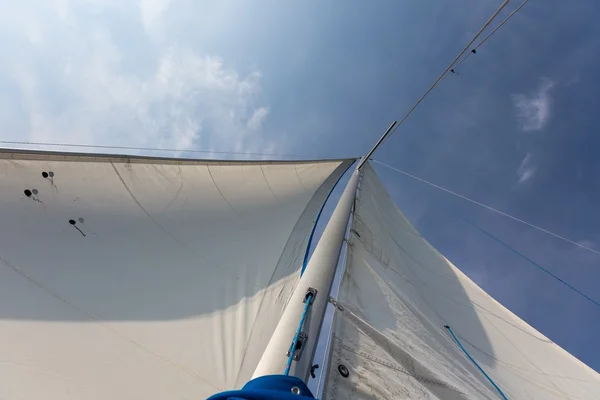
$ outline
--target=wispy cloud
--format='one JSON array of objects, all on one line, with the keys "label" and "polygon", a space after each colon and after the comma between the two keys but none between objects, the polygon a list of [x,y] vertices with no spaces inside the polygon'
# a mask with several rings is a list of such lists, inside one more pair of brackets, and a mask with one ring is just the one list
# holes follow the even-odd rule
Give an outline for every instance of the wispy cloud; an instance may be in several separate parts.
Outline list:
[{"label": "wispy cloud", "polygon": [[265,107],[261,107],[256,110],[255,111],[252,116],[248,121],[246,126],[250,129],[255,130],[259,129],[261,125],[266,118],[269,112],[269,109]]},{"label": "wispy cloud", "polygon": [[0,65],[0,83],[9,82],[0,93],[0,104],[9,108],[0,112],[0,123],[4,128],[2,138],[35,141],[179,148],[201,147],[207,150],[250,151],[274,147],[261,136],[259,128],[267,116],[269,109],[263,102],[260,71],[254,70],[241,74],[218,55],[204,53],[193,47],[178,44],[176,39],[163,34],[167,11],[172,5],[169,0],[141,0],[138,8],[121,6],[119,2],[95,2],[96,12],[89,14],[74,0],[62,0],[60,10],[47,6],[45,0],[25,0],[10,5],[6,11],[10,18],[0,16],[0,23],[5,28],[0,34],[0,43],[8,43],[11,57]]},{"label": "wispy cloud", "polygon": [[516,108],[518,118],[523,131],[539,131],[545,127],[551,116],[551,105],[552,101],[551,92],[556,83],[549,79],[544,78],[537,90],[529,94],[513,94],[512,98]]},{"label": "wispy cloud", "polygon": [[528,152],[521,162],[517,170],[518,179],[518,183],[523,183],[527,181],[533,177],[537,169],[537,167],[533,165],[532,160],[532,154]]}]

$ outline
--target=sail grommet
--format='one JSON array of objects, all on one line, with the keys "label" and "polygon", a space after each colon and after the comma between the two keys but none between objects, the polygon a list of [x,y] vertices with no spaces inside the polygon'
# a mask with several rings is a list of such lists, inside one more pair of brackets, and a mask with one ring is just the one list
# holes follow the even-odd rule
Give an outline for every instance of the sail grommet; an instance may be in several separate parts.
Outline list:
[{"label": "sail grommet", "polygon": [[346,378],[349,376],[349,372],[348,368],[345,365],[341,364],[339,365],[338,366],[338,371],[342,377]]},{"label": "sail grommet", "polygon": [[291,388],[291,392],[296,395],[300,395],[301,393],[301,391],[299,387],[295,386]]}]

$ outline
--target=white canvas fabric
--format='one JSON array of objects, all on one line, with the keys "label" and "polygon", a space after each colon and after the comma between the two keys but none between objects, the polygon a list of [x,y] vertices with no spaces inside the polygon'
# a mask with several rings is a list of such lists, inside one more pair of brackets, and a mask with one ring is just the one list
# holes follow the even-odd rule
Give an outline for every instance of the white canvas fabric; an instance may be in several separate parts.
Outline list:
[{"label": "white canvas fabric", "polygon": [[250,378],[297,281],[310,234],[319,211],[332,187],[352,160],[312,162],[220,162],[2,151],[0,155],[0,399],[203,399],[218,391],[240,388]]},{"label": "white canvas fabric", "polygon": [[467,351],[510,400],[556,400],[561,399],[600,400],[600,376],[494,300],[424,240],[398,209],[370,166],[366,164],[358,193],[345,273],[342,280],[334,321],[329,368],[324,391],[324,399],[437,399],[441,400],[486,399],[503,399],[500,394],[462,351],[445,326],[449,326]]}]

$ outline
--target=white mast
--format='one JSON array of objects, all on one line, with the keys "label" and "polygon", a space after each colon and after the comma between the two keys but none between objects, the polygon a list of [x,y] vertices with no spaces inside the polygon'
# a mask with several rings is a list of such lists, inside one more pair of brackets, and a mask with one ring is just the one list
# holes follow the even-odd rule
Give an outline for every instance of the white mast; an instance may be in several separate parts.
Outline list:
[{"label": "white mast", "polygon": [[253,378],[266,375],[277,375],[283,373],[289,358],[288,353],[302,317],[305,307],[305,298],[309,290],[316,291],[313,302],[308,310],[301,332],[307,336],[301,339],[301,347],[296,353],[299,359],[295,359],[290,370],[290,375],[296,376],[306,381],[310,372],[312,360],[323,320],[346,230],[356,193],[360,172],[357,168],[353,173],[337,205],[289,302],[254,373]]},{"label": "white mast", "polygon": [[[298,377],[306,382],[312,366],[312,362],[340,255],[347,227],[355,198],[362,166],[377,149],[397,124],[394,120],[383,135],[366,156],[360,160],[347,185],[337,205],[287,306],[254,373],[253,378],[268,375],[276,375],[284,373]],[[292,351],[292,345],[297,342],[296,346]],[[313,301],[309,306],[305,303]]]}]

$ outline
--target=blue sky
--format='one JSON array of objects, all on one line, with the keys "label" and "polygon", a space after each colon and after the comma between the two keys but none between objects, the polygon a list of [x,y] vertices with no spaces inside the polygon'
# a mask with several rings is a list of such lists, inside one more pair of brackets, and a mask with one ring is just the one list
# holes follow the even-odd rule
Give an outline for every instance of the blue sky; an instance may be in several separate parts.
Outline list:
[{"label": "blue sky", "polygon": [[[343,2],[321,1],[289,2],[271,1],[254,2],[171,0],[112,1],[108,0],[24,0],[4,5],[0,18],[0,48],[6,56],[0,67],[0,140],[8,140],[272,153],[283,156],[334,157],[363,155],[392,121],[400,118],[500,4],[500,0]],[[600,5],[597,1],[533,0],[458,69],[460,76],[449,76],[380,150],[375,158],[574,240],[600,251],[600,198],[599,117],[600,26],[595,21]],[[475,206],[377,165],[376,169],[395,200],[426,238],[497,300],[593,368],[600,371],[600,349],[596,339],[600,324],[600,310],[460,219],[466,217],[600,302],[600,256]],[[500,16],[506,15],[520,3],[514,0]]]}]

